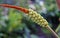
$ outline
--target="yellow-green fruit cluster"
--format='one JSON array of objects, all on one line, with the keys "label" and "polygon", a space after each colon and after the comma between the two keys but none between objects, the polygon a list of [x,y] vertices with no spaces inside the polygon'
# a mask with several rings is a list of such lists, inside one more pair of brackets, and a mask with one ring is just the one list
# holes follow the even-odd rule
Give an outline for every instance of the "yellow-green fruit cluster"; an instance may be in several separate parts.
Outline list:
[{"label": "yellow-green fruit cluster", "polygon": [[39,14],[35,11],[34,11],[31,9],[29,9],[29,13],[27,14],[30,19],[34,22],[43,27],[47,27],[48,26],[48,22]]}]

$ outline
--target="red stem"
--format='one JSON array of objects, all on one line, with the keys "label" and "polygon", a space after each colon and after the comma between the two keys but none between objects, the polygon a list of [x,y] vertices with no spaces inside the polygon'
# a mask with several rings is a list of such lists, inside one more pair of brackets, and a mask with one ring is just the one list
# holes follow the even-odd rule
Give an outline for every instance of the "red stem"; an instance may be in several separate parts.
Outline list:
[{"label": "red stem", "polygon": [[0,6],[11,8],[12,8],[23,11],[25,13],[29,13],[29,10],[28,9],[17,6],[15,6],[7,4],[0,4]]},{"label": "red stem", "polygon": [[56,0],[58,7],[59,11],[60,9],[60,0]]}]

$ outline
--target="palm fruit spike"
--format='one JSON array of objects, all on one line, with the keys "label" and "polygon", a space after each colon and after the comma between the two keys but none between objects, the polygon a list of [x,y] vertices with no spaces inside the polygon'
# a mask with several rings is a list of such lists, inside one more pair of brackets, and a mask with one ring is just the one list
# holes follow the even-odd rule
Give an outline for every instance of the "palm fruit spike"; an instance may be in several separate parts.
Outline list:
[{"label": "palm fruit spike", "polygon": [[34,20],[32,21],[43,27],[47,27],[48,26],[48,22],[39,14],[35,11],[34,11],[31,9],[29,9],[29,13],[27,14],[29,18],[30,17],[31,20]]},{"label": "palm fruit spike", "polygon": [[45,27],[52,32],[53,35],[57,38],[59,38],[57,34],[50,28],[47,21],[39,14],[37,12],[32,10],[33,9],[28,9],[16,6],[5,4],[0,4],[0,6],[11,8],[12,8],[23,11],[25,13],[26,13],[29,18],[34,22],[43,27]]},{"label": "palm fruit spike", "polygon": [[47,21],[39,14],[35,11],[34,11],[31,9],[29,9],[29,13],[27,14],[30,19],[34,22],[43,27],[46,27],[49,31],[50,29],[50,33],[51,31],[53,35],[57,37],[55,38],[59,38],[59,37],[49,26]]}]

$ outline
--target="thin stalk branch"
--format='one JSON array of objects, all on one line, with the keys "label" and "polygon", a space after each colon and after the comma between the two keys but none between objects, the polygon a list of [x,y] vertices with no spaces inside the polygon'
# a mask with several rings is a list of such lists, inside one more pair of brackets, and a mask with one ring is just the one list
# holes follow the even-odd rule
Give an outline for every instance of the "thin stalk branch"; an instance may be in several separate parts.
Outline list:
[{"label": "thin stalk branch", "polygon": [[60,28],[60,25],[58,25],[57,29],[55,30],[56,34],[59,30]]},{"label": "thin stalk branch", "polygon": [[50,26],[45,27],[57,38],[59,38],[59,36],[52,30]]}]

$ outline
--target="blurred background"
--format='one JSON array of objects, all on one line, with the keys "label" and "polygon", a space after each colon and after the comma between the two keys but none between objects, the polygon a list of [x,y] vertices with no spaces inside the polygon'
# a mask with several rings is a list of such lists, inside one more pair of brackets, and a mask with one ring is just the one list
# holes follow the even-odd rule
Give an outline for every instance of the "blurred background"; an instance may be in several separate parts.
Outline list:
[{"label": "blurred background", "polygon": [[[0,38],[55,38],[53,34],[51,32],[45,28],[41,27],[35,23],[30,20],[24,13],[18,10],[10,8],[8,8],[0,6]],[[58,35],[59,37],[60,35],[60,0],[0,0],[0,4],[7,4],[19,6],[29,9],[32,9],[43,16],[48,22],[50,26]]]}]

